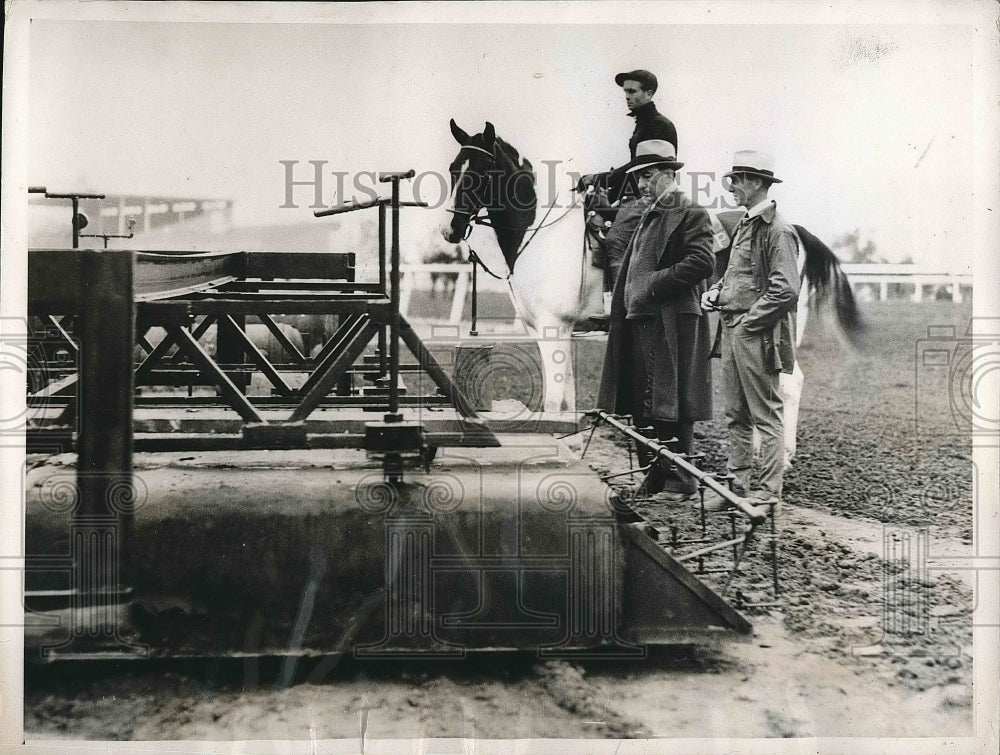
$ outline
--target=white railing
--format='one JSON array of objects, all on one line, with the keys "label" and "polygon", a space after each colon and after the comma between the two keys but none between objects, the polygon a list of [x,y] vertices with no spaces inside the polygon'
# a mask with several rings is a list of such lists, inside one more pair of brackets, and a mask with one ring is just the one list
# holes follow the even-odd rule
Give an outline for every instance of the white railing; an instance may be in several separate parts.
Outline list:
[{"label": "white railing", "polygon": [[400,289],[400,312],[405,317],[408,313],[409,306],[413,290],[425,286],[429,287],[429,274],[434,273],[446,273],[456,276],[455,285],[448,322],[456,325],[461,323],[464,305],[471,283],[471,265],[466,263],[462,264],[450,263],[405,263],[400,265],[401,278]]},{"label": "white railing", "polygon": [[[973,286],[973,274],[938,272],[906,263],[842,263],[842,268],[849,278],[853,291],[857,292],[858,285],[872,285],[878,287],[880,302],[889,299],[889,283],[898,283],[914,287],[910,299],[915,302],[923,301],[925,286],[949,286],[953,302],[962,302],[962,286]],[[407,315],[412,292],[429,286],[429,274],[434,273],[445,273],[455,275],[456,279],[448,322],[460,325],[465,302],[471,285],[471,265],[448,263],[401,264],[401,313]],[[509,287],[498,284],[491,278],[481,275],[478,279],[479,290],[501,290],[509,293]]]},{"label": "white railing", "polygon": [[953,301],[962,302],[962,286],[972,286],[974,277],[970,274],[939,272],[907,263],[842,263],[843,269],[848,276],[853,290],[857,290],[858,284],[870,284],[878,286],[880,301],[888,300],[888,287],[890,283],[899,283],[913,286],[912,301],[919,302],[923,301],[924,287],[945,285],[950,288]]}]

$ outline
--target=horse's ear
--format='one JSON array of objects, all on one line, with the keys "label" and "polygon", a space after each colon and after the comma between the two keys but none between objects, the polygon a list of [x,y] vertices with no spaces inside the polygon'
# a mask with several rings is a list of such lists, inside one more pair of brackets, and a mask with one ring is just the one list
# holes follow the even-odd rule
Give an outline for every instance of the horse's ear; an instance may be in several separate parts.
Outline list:
[{"label": "horse's ear", "polygon": [[486,122],[483,134],[484,142],[484,147],[489,150],[492,150],[496,137],[495,128],[491,122]]},{"label": "horse's ear", "polygon": [[450,125],[451,131],[454,137],[459,144],[463,145],[467,144],[470,138],[469,135],[458,126],[454,119],[450,119]]}]

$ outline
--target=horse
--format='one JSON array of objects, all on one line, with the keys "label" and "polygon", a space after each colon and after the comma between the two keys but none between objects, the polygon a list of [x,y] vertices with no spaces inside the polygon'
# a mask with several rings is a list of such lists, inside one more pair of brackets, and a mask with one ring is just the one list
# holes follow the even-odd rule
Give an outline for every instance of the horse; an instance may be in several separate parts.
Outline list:
[{"label": "horse", "polygon": [[[516,312],[537,339],[543,375],[543,411],[548,412],[574,411],[576,406],[571,337],[574,324],[590,315],[603,314],[603,271],[591,265],[592,249],[585,236],[581,204],[571,191],[561,198],[553,185],[548,188],[551,197],[540,203],[534,168],[512,145],[496,135],[495,127],[489,122],[482,133],[470,136],[451,119],[451,132],[461,147],[449,167],[452,188],[445,206],[446,217],[439,230],[445,242],[452,244],[463,242],[492,274],[507,278]],[[485,208],[486,219],[478,218]]]},{"label": "horse", "polygon": [[[540,215],[532,165],[512,146],[497,135],[489,121],[481,133],[470,136],[451,119],[451,132],[461,148],[450,166],[451,192],[445,208],[451,218],[442,225],[441,232],[447,243],[466,241],[481,259],[490,234],[478,229],[488,225],[505,263],[516,307],[538,336],[546,379],[545,409],[575,409],[571,359],[567,339],[573,323],[603,313],[604,272],[591,264],[593,252],[584,228],[583,202],[571,201],[567,207],[557,206],[557,198]],[[809,312],[825,302],[832,302],[840,327],[853,345],[861,345],[866,330],[847,278],[834,252],[803,226],[795,225],[801,285],[797,308],[796,347],[801,345]],[[792,374],[781,373],[780,389],[784,402],[784,426],[787,466],[795,454],[798,411],[804,376],[797,360]],[[726,269],[734,228],[743,213],[743,209],[712,212],[717,276]],[[484,207],[488,216],[484,222],[478,215]]]}]

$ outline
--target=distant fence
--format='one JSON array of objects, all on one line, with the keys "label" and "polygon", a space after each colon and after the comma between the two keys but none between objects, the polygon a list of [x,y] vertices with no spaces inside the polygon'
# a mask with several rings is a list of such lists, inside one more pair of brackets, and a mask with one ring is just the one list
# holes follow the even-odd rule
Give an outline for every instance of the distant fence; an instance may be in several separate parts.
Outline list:
[{"label": "distant fence", "polygon": [[917,302],[923,301],[926,288],[932,286],[936,288],[943,287],[950,292],[953,301],[962,302],[962,286],[972,287],[973,275],[937,272],[913,264],[871,263],[845,263],[841,266],[847,274],[855,293],[863,286],[870,286],[877,289],[879,301],[886,301],[890,296],[890,284],[900,284],[904,291],[903,295],[909,295],[912,301]]},{"label": "distant fence", "polygon": [[[441,273],[455,276],[455,284],[448,322],[452,324],[460,324],[467,295],[471,287],[471,279],[472,265],[467,263],[426,263],[422,264],[401,264],[400,311],[403,316],[407,316],[413,291],[430,289],[431,283],[431,273]],[[482,281],[478,280],[477,287],[482,286]]]},{"label": "distant fence", "polygon": [[[879,301],[887,301],[892,293],[893,297],[907,296],[914,302],[923,302],[927,287],[943,288],[949,293],[953,302],[963,301],[963,287],[972,287],[974,277],[970,274],[945,273],[929,271],[912,264],[872,263],[842,263],[843,269],[848,275],[853,291],[857,294],[863,287],[877,292]],[[412,292],[416,290],[425,290],[430,287],[430,273],[443,273],[455,276],[455,284],[448,322],[455,325],[461,322],[465,301],[471,286],[471,265],[467,263],[459,264],[447,263],[401,264],[401,313],[407,314]],[[508,287],[482,274],[478,280],[479,289],[509,291]]]}]

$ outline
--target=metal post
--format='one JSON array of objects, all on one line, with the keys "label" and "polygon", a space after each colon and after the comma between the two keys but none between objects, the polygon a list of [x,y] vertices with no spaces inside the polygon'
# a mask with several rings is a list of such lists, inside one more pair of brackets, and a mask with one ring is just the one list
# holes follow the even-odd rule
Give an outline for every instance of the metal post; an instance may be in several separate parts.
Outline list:
[{"label": "metal post", "polygon": [[80,229],[77,220],[79,212],[79,200],[77,196],[71,196],[72,206],[72,218],[71,222],[73,235],[72,236],[72,249],[79,249],[79,233]]},{"label": "metal post", "polygon": [[477,325],[477,266],[476,262],[472,259],[472,285],[471,308],[471,323],[470,336],[478,336]]},{"label": "metal post", "polygon": [[773,588],[775,598],[778,597],[780,591],[779,586],[777,556],[777,541],[776,518],[772,509],[770,526],[771,530],[771,541],[770,545],[771,557]]},{"label": "metal post", "polygon": [[[378,204],[379,269],[379,280],[380,288],[383,292],[387,292],[386,251],[385,233],[386,229],[386,204]],[[380,327],[378,337],[379,377],[384,377],[387,370],[387,340],[385,327]]]},{"label": "metal post", "polygon": [[132,458],[134,385],[132,363],[135,315],[133,295],[134,251],[85,251],[80,284],[84,300],[79,319],[80,360],[78,393],[80,410],[77,474],[79,502],[72,519],[73,587],[73,631],[69,644],[70,648],[80,642],[128,646],[118,635],[117,618],[118,605],[129,571],[135,497]]},{"label": "metal post", "polygon": [[46,198],[51,199],[70,199],[72,203],[72,216],[71,220],[72,232],[72,248],[77,249],[79,246],[80,228],[77,224],[77,220],[79,213],[79,199],[105,199],[105,194],[84,193],[80,192],[74,193],[59,193],[49,192],[43,187],[29,187],[29,193],[43,193]]},{"label": "metal post", "polygon": [[392,231],[391,254],[391,308],[389,353],[389,409],[385,418],[386,422],[400,421],[399,406],[399,363],[400,283],[401,277],[400,273],[399,224],[400,215],[399,194],[400,176],[392,178]]}]

